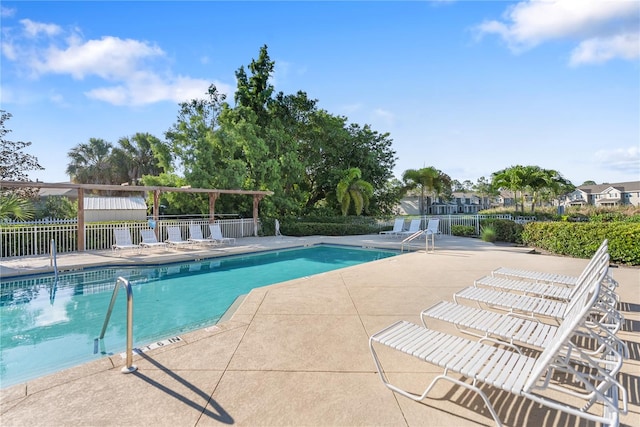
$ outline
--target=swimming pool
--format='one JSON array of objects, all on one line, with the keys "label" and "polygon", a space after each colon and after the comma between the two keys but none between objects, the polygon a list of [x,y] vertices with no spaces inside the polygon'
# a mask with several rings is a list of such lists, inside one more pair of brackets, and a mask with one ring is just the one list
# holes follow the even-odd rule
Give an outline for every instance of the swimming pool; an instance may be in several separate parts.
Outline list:
[{"label": "swimming pool", "polygon": [[174,339],[175,335],[216,324],[237,298],[255,288],[398,255],[398,251],[366,249],[326,245],[317,245],[310,247],[275,251],[246,255],[237,255],[194,262],[145,267],[112,267],[59,274],[57,283],[52,275],[40,275],[0,281],[0,384],[2,388],[123,351],[126,339],[126,305],[122,291],[118,297],[104,339],[98,340],[117,277],[125,277],[132,285],[134,305],[134,346],[139,348],[158,340]]}]

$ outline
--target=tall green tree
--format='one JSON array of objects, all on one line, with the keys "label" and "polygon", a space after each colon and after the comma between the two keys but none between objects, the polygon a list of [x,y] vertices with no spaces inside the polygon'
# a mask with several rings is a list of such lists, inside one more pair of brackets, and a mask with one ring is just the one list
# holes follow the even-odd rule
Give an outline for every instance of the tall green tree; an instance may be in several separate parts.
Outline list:
[{"label": "tall green tree", "polygon": [[[520,200],[519,193],[523,192],[525,186],[524,173],[524,167],[520,165],[512,166],[499,171],[492,174],[492,186],[497,190],[502,189],[506,189],[512,192],[514,198],[516,213],[518,210],[518,201]],[[523,210],[524,212],[524,205]]]},{"label": "tall green tree", "polygon": [[131,137],[123,137],[118,140],[118,145],[112,149],[111,155],[113,164],[117,171],[121,182],[127,182],[134,185],[138,184],[143,175],[158,175],[164,172],[169,172],[171,168],[171,157],[169,147],[156,137],[148,133],[137,133]]},{"label": "tall green tree", "polygon": [[[22,151],[33,144],[31,142],[15,141],[6,140],[5,136],[12,131],[5,127],[5,122],[11,118],[12,114],[0,109],[0,180],[13,181],[29,181],[28,172],[34,170],[43,170],[36,157]],[[34,188],[20,188],[18,189],[4,189],[0,192],[4,195],[13,194],[26,199],[37,197],[38,189]],[[15,200],[12,202],[15,207]]]},{"label": "tall green tree", "polygon": [[402,176],[403,181],[407,190],[418,189],[420,193],[419,202],[420,215],[425,215],[426,211],[427,195],[428,194],[435,196],[442,187],[440,171],[433,167],[426,167],[419,169],[409,169],[404,172]]},{"label": "tall green tree", "polygon": [[267,126],[270,121],[270,116],[268,110],[268,105],[272,100],[274,89],[269,80],[273,73],[275,65],[275,62],[270,59],[267,45],[263,45],[260,49],[258,59],[252,60],[248,67],[251,74],[250,78],[247,74],[244,67],[240,67],[236,72],[237,89],[235,95],[235,99],[236,105],[246,107],[255,113],[256,117],[256,123],[260,126]]},{"label": "tall green tree", "polygon": [[90,138],[88,143],[82,143],[71,149],[68,154],[70,160],[66,172],[71,178],[73,182],[91,184],[120,184],[120,182],[114,182],[113,173],[115,169],[113,164],[110,159],[112,144],[100,138]]},{"label": "tall green tree", "polygon": [[549,169],[543,169],[537,166],[526,167],[527,174],[526,177],[527,188],[531,191],[532,197],[531,211],[535,212],[535,206],[540,203],[542,199],[550,199],[572,191],[575,187],[567,180],[558,171]]},{"label": "tall green tree", "polygon": [[[172,148],[185,179],[192,186],[215,188],[236,188],[274,191],[274,195],[265,199],[260,205],[262,216],[298,215],[321,205],[335,206],[335,188],[343,177],[342,172],[351,168],[359,168],[363,180],[370,183],[378,190],[370,201],[376,207],[376,197],[385,198],[386,183],[392,176],[392,170],[395,165],[395,153],[391,148],[392,141],[387,134],[379,134],[366,125],[348,124],[346,118],[334,116],[316,107],[317,100],[309,99],[306,93],[299,91],[295,94],[274,93],[270,80],[275,64],[270,58],[265,44],[260,50],[258,59],[252,61],[248,67],[240,67],[236,72],[237,90],[234,96],[235,106],[228,105],[213,89],[207,101],[183,103],[177,122],[165,135]],[[251,211],[251,201],[225,196],[224,208],[242,213]]]},{"label": "tall green tree", "polygon": [[341,207],[341,211],[343,216],[347,215],[352,205],[356,215],[361,215],[363,211],[367,209],[369,202],[374,190],[372,184],[363,180],[361,172],[358,168],[351,168],[343,173],[343,177],[338,184],[336,190],[336,197]]},{"label": "tall green tree", "polygon": [[532,201],[531,211],[535,211],[535,206],[539,201],[542,194],[559,195],[563,192],[571,192],[574,186],[568,181],[557,171],[544,169],[538,166],[527,165],[529,166],[515,165],[492,174],[492,186],[496,189],[509,189],[513,194],[516,201],[516,212],[518,209],[518,200],[520,204],[521,211],[524,212],[525,194],[528,190],[531,193]]}]

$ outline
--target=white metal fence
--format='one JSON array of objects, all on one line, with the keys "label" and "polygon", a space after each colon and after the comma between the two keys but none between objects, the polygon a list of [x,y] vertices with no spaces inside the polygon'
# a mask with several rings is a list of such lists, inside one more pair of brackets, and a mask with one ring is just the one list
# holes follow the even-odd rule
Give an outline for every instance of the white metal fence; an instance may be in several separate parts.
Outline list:
[{"label": "white metal fence", "polygon": [[[48,220],[39,222],[19,223],[15,222],[0,224],[0,258],[49,254],[51,240],[55,240],[58,253],[78,251],[78,243],[77,220],[52,221]],[[139,244],[141,240],[140,230],[149,228],[149,221],[128,221],[109,223],[87,223],[84,230],[85,240],[84,244],[85,250],[101,250],[110,249],[115,242],[113,229],[125,226],[129,228],[133,243]],[[475,234],[480,234],[480,220],[485,219],[506,219],[521,223],[535,220],[535,217],[513,217],[509,215],[438,215],[422,217],[421,229],[425,229],[429,218],[439,218],[439,230],[441,234],[451,235],[451,228],[456,225],[469,226],[475,228]],[[189,239],[189,225],[193,224],[200,225],[204,236],[209,236],[208,219],[165,219],[157,221],[158,240],[163,241],[167,239],[166,226],[178,226],[181,230],[184,239]],[[224,219],[215,221],[220,224],[223,236],[238,238],[250,236],[254,234],[252,217],[244,219]],[[392,225],[383,222],[379,225]]]},{"label": "white metal fence", "polygon": [[[0,225],[0,258],[49,254],[51,240],[55,240],[57,253],[73,252],[78,250],[78,240],[77,220],[53,221],[44,221],[24,223],[5,223]],[[128,221],[113,223],[86,223],[84,232],[85,238],[84,246],[86,250],[101,250],[110,249],[115,242],[113,229],[125,226],[129,228],[133,243],[139,244],[141,240],[140,230],[151,228],[148,221]],[[204,236],[209,236],[208,219],[193,219],[187,220],[171,219],[158,221],[154,224],[158,231],[158,241],[164,241],[167,237],[166,226],[177,226],[181,229],[184,239],[189,239],[189,225],[193,224],[200,225]],[[254,236],[254,226],[252,217],[243,219],[231,219],[215,220],[220,225],[223,236],[237,238]],[[260,230],[260,221],[257,226]]]},{"label": "white metal fence", "polygon": [[[532,221],[536,221],[535,217],[514,217],[509,214],[503,214],[485,215],[475,214],[473,215],[430,215],[421,217],[421,229],[426,229],[429,218],[439,218],[439,232],[442,234],[451,235],[452,226],[469,226],[474,228],[476,236],[480,234],[480,222],[484,219],[503,219],[510,220],[522,224]],[[393,225],[393,222],[388,222],[383,224],[387,226]]]}]

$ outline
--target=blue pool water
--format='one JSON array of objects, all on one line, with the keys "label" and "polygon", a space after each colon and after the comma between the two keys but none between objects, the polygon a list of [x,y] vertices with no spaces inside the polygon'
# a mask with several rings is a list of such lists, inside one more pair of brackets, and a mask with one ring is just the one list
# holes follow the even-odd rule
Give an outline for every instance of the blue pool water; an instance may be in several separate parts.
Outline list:
[{"label": "blue pool water", "polygon": [[5,387],[109,355],[124,351],[126,344],[126,298],[123,289],[119,294],[104,339],[97,342],[117,278],[125,277],[132,285],[134,305],[134,347],[142,347],[151,343],[214,324],[220,319],[237,298],[254,288],[393,256],[398,252],[321,245],[313,247],[211,259],[195,262],[148,267],[127,267],[92,269],[60,274],[57,283],[52,274],[0,281],[0,387]]}]

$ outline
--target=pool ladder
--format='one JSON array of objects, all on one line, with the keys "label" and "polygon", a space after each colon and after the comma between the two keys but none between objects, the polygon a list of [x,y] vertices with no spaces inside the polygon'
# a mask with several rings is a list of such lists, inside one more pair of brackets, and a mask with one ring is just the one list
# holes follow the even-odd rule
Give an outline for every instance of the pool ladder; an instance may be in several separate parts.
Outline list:
[{"label": "pool ladder", "polygon": [[126,366],[121,369],[121,373],[131,373],[137,370],[136,366],[132,364],[133,350],[133,298],[131,285],[129,281],[122,277],[118,277],[114,289],[99,339],[103,339],[107,328],[116,299],[120,285],[125,288],[127,301],[127,326],[126,349]]},{"label": "pool ladder", "polygon": [[50,244],[50,264],[54,269],[54,280],[50,288],[49,292],[50,300],[50,304],[53,305],[54,303],[58,282],[57,254],[55,239],[51,239]]},{"label": "pool ladder", "polygon": [[424,231],[425,230],[419,230],[414,233],[408,237],[404,239],[401,243],[401,252],[405,252],[404,251],[405,244],[407,244],[407,249],[410,250],[410,242],[423,235]]}]

